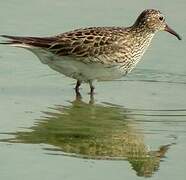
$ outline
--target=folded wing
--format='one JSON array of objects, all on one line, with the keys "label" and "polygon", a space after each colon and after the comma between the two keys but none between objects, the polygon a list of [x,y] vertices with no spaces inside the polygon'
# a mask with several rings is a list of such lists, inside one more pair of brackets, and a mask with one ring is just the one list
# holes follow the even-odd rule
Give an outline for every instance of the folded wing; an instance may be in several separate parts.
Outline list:
[{"label": "folded wing", "polygon": [[19,45],[19,47],[23,47],[26,45],[31,48],[42,48],[51,52],[59,56],[70,56],[81,57],[98,56],[103,54],[107,54],[114,53],[119,48],[116,42],[119,37],[120,33],[122,32],[121,29],[115,28],[114,32],[112,28],[100,28],[96,27],[98,28],[93,28],[79,29],[51,37],[22,37],[16,36],[2,35],[1,37],[7,38],[10,39],[5,42],[1,43],[2,44]]}]

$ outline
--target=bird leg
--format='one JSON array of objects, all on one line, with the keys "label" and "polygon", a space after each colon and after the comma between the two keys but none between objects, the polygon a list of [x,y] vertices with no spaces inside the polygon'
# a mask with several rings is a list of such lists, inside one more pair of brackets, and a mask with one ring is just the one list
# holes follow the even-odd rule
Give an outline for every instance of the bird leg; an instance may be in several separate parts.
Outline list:
[{"label": "bird leg", "polygon": [[90,90],[90,95],[93,96],[94,95],[94,91],[95,87],[93,85],[93,81],[90,80],[89,82]]},{"label": "bird leg", "polygon": [[83,100],[82,99],[82,97],[79,91],[78,94],[76,91],[76,99],[74,100],[79,101]]},{"label": "bird leg", "polygon": [[76,95],[79,95],[80,94],[79,90],[80,84],[81,86],[81,82],[82,81],[78,80],[77,81],[75,88]]},{"label": "bird leg", "polygon": [[94,96],[93,94],[90,94],[90,97],[89,104],[94,104],[95,103]]}]

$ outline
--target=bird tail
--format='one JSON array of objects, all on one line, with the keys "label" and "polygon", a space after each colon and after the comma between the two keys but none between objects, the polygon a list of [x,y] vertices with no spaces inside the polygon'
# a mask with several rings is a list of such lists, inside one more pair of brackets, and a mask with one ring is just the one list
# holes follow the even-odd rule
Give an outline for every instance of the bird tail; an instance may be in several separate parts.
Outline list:
[{"label": "bird tail", "polygon": [[27,48],[30,47],[37,47],[46,48],[50,47],[51,43],[55,41],[55,38],[51,37],[42,37],[44,38],[36,37],[26,37],[14,36],[4,35],[0,35],[0,37],[6,38],[7,40],[3,42],[0,42],[0,44],[2,44],[14,46]]}]

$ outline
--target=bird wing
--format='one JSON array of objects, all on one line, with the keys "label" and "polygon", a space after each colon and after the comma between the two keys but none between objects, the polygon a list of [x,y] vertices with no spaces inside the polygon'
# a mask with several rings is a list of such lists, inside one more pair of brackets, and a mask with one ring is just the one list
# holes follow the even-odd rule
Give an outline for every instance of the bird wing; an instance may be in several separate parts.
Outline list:
[{"label": "bird wing", "polygon": [[118,37],[118,34],[113,34],[113,33],[110,28],[88,28],[84,29],[80,29],[62,34],[56,37],[60,39],[52,45],[49,49],[54,52],[60,56],[68,55],[72,56],[81,57],[87,57],[98,56],[104,54],[113,53],[114,50],[116,50],[116,41]]},{"label": "bird wing", "polygon": [[56,36],[50,37],[22,37],[14,36],[2,35],[2,37],[10,39],[10,40],[0,44],[21,44],[28,45],[32,47],[38,47],[46,49],[51,52],[59,56],[63,56],[86,57],[92,57],[101,55],[105,54],[109,54],[114,52],[118,49],[117,40],[123,31],[123,29],[122,28],[110,27],[93,27],[91,28],[79,29],[61,34]]}]

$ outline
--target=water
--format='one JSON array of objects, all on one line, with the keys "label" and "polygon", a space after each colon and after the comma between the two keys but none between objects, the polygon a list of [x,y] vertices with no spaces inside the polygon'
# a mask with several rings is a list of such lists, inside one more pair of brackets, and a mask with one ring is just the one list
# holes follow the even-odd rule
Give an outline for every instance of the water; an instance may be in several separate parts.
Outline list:
[{"label": "water", "polygon": [[100,25],[130,25],[141,10],[151,7],[161,9],[166,13],[168,23],[184,37],[182,42],[167,33],[159,33],[155,38],[152,45],[137,68],[128,76],[117,81],[97,83],[95,99],[90,99],[87,93],[89,90],[87,85],[83,85],[81,90],[83,99],[79,100],[75,98],[73,88],[75,81],[59,74],[41,64],[33,54],[22,49],[1,46],[0,62],[0,112],[1,116],[0,131],[0,179],[6,180],[17,179],[67,179],[71,180],[86,179],[90,180],[99,179],[142,179],[146,177],[153,179],[185,179],[186,175],[185,171],[186,163],[185,153],[186,145],[186,97],[185,93],[186,87],[186,65],[184,49],[186,45],[184,35],[186,28],[183,24],[186,18],[185,11],[186,4],[183,0],[172,2],[167,0],[154,2],[138,1],[134,2],[118,0],[106,3],[102,1],[86,1],[82,0],[76,1],[65,1],[53,0],[39,1],[7,0],[0,3],[0,17],[1,27],[0,34],[25,35],[46,36],[80,27]]}]

